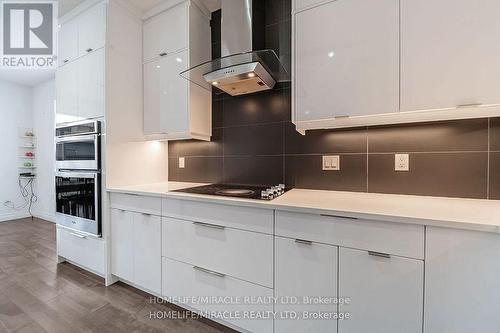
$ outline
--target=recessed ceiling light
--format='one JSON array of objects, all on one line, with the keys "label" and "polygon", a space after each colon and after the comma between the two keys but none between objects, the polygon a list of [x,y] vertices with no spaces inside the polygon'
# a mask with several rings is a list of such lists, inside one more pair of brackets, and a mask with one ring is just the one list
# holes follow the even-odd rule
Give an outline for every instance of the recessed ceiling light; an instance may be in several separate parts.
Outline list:
[{"label": "recessed ceiling light", "polygon": [[248,73],[248,77],[252,78],[256,76],[256,74],[252,72],[253,73]]},{"label": "recessed ceiling light", "polygon": [[178,57],[176,59],[177,62],[181,63],[182,61],[182,59]]},{"label": "recessed ceiling light", "polygon": [[328,57],[331,58],[333,58],[335,55],[336,54],[332,51],[328,53]]},{"label": "recessed ceiling light", "polygon": [[212,85],[218,85],[218,83],[219,82],[216,81],[212,82]]}]

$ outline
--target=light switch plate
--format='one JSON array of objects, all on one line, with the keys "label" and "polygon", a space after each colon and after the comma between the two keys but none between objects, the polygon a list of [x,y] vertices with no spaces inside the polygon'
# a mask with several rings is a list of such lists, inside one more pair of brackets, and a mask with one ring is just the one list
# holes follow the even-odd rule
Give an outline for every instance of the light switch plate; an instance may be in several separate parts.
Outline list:
[{"label": "light switch plate", "polygon": [[178,161],[179,167],[180,168],[185,168],[185,158],[183,157],[179,157],[179,163]]},{"label": "light switch plate", "polygon": [[323,156],[322,159],[322,169],[326,171],[339,171],[340,169],[340,156],[336,155],[334,156]]},{"label": "light switch plate", "polygon": [[395,171],[409,171],[409,166],[410,162],[409,158],[409,154],[395,154]]}]

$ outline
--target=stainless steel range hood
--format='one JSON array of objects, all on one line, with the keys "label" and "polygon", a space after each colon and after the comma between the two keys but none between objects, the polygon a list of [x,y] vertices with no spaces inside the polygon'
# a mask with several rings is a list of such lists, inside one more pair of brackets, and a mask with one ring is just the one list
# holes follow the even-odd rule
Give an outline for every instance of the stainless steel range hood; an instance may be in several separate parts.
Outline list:
[{"label": "stainless steel range hood", "polygon": [[221,51],[222,57],[193,67],[181,73],[183,77],[205,88],[218,92],[225,92],[233,96],[252,93],[272,89],[277,82],[289,81],[289,76],[273,50],[253,50],[253,27],[254,23],[252,0],[221,0],[222,17],[221,26]]}]

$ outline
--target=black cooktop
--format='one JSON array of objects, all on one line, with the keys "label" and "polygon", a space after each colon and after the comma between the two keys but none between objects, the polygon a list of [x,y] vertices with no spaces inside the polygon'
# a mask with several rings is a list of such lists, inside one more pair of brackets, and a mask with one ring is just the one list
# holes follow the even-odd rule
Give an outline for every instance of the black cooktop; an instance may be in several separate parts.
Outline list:
[{"label": "black cooktop", "polygon": [[[281,186],[276,186],[274,191],[272,191],[271,186],[250,186],[242,185],[220,184],[210,184],[212,185],[207,185],[183,189],[174,191],[175,192],[179,192],[196,194],[209,195],[232,197],[263,200],[270,200],[284,193],[288,190],[281,185],[282,190],[277,190],[275,189]],[[263,196],[263,191],[267,194]]]}]

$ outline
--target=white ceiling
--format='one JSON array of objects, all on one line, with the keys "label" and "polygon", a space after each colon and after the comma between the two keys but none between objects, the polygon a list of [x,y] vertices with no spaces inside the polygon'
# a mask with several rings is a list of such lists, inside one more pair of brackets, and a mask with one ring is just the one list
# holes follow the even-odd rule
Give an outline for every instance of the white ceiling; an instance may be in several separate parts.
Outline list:
[{"label": "white ceiling", "polygon": [[[0,80],[4,80],[28,86],[35,86],[52,78],[55,76],[55,70],[8,70],[0,69]],[[136,8],[141,12],[146,12],[166,0],[123,0],[123,1]],[[85,0],[57,0],[59,3],[59,16],[62,16],[70,11]],[[210,11],[214,11],[220,8],[221,0],[201,0]]]}]

